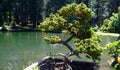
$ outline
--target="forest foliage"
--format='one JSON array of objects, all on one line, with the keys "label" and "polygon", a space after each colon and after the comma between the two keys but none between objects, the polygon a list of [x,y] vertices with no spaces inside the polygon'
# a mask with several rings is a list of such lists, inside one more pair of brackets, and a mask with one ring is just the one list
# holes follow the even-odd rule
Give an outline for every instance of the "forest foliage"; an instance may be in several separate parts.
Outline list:
[{"label": "forest foliage", "polygon": [[[95,17],[91,19],[93,20],[90,22],[94,25],[96,25],[96,23],[99,27],[100,26],[102,22],[105,18],[107,18],[111,16],[113,12],[116,13],[117,13],[117,9],[120,3],[120,1],[118,0],[113,1],[115,0],[63,0],[65,1],[61,0],[0,0],[0,26],[2,26],[6,21],[9,25],[11,21],[16,21],[14,22],[22,26],[27,26],[32,25],[32,27],[33,29],[37,27],[39,24],[41,22],[47,17],[51,14],[49,13],[53,13],[57,12],[57,10],[61,8],[63,5],[73,3],[73,2],[78,3],[82,2],[86,4],[88,7],[92,8],[92,9],[95,13]],[[14,20],[12,19],[14,16]]]}]

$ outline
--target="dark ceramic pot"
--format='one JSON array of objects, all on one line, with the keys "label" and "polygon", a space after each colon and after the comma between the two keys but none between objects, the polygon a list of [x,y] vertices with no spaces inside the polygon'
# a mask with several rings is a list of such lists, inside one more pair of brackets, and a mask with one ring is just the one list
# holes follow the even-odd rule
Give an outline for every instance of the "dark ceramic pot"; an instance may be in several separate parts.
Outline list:
[{"label": "dark ceramic pot", "polygon": [[40,69],[41,70],[56,70],[55,67],[59,67],[60,68],[60,66],[64,66],[66,68],[61,69],[56,69],[59,70],[99,70],[99,66],[100,68],[99,63],[87,62],[80,61],[72,60],[68,60],[66,64],[64,61],[64,60],[56,58],[52,59],[50,58],[48,59],[47,59],[40,61],[38,66]]},{"label": "dark ceramic pot", "polygon": [[98,63],[88,62],[78,61],[72,60],[74,61],[70,62],[70,64],[73,70],[99,70],[100,65]]}]

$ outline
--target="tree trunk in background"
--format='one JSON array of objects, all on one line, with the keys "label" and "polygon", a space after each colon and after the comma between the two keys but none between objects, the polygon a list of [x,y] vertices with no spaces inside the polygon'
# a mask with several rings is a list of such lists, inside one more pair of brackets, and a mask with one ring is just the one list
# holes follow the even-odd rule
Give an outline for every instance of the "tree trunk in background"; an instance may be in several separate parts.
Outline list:
[{"label": "tree trunk in background", "polygon": [[33,28],[32,26],[33,30],[36,26],[37,19],[36,21],[37,13],[37,0],[30,0],[30,8],[29,13],[30,11],[30,17],[32,24],[33,22]]},{"label": "tree trunk in background", "polygon": [[118,8],[118,22],[119,20],[118,29],[118,33],[120,33],[120,5]]},{"label": "tree trunk in background", "polygon": [[0,0],[0,26],[4,25],[3,24],[3,17],[2,19],[3,15],[3,2]]},{"label": "tree trunk in background", "polygon": [[[21,20],[22,24],[20,25],[25,26],[26,25],[27,13],[28,15],[27,10],[27,0],[21,0],[20,5],[20,12]],[[16,14],[17,14],[17,13],[16,12]],[[18,12],[18,14],[19,14],[19,13]]]},{"label": "tree trunk in background", "polygon": [[99,26],[102,22],[103,18],[102,13],[103,15],[103,7],[102,9],[103,4],[102,0],[98,0],[97,3],[97,9],[96,7],[97,12],[96,10],[97,16],[97,25]]}]

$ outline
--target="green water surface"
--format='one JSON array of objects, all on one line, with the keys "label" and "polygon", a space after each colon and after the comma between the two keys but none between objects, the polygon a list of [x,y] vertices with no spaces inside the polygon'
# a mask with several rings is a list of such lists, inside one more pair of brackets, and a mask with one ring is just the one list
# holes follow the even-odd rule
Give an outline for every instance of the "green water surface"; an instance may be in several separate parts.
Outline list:
[{"label": "green water surface", "polygon": [[[50,53],[54,54],[62,52],[65,53],[69,52],[68,51],[68,49],[64,47],[66,46],[60,45],[56,45],[58,44],[53,45],[49,45],[43,40],[43,36],[45,36],[46,35],[45,33],[35,32],[0,32],[0,70],[24,70],[22,69],[26,67],[25,66],[33,62],[39,61],[40,60],[44,57],[50,54]],[[118,36],[119,35],[108,36],[110,35],[103,35],[102,37],[101,35],[101,39],[104,41],[100,44],[103,46],[107,43],[109,42],[113,42]],[[56,35],[60,35],[63,39],[65,39],[69,37],[68,35],[58,34]],[[103,59],[103,61],[107,59],[106,55],[104,55],[102,59]],[[54,35],[54,33],[47,33],[47,35],[51,35]]]}]

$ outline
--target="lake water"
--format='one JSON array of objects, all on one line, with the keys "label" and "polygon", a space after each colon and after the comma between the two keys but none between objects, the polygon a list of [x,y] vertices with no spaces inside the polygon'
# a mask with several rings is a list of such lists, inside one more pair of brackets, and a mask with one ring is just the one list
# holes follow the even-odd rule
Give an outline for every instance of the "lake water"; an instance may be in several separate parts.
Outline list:
[{"label": "lake water", "polygon": [[[50,54],[50,53],[53,54],[63,52],[63,53],[67,53],[68,49],[66,48],[64,47],[66,46],[60,45],[56,45],[58,44],[53,45],[49,45],[43,40],[43,36],[45,36],[46,35],[45,33],[35,32],[17,32],[19,33],[15,32],[0,32],[0,70],[24,70],[22,69],[26,67],[25,66],[32,63],[33,62],[39,61],[40,60],[44,57]],[[114,41],[117,37],[117,35],[115,36],[111,36],[103,35],[105,36],[101,36],[101,37],[103,41],[101,44],[101,45],[105,45],[103,44]],[[63,39],[65,39],[70,36],[67,35],[59,34],[56,35],[60,35]],[[54,35],[54,33],[47,33],[47,35],[51,35]],[[103,56],[103,61],[106,60],[106,57]],[[71,41],[70,43],[72,43]]]}]

